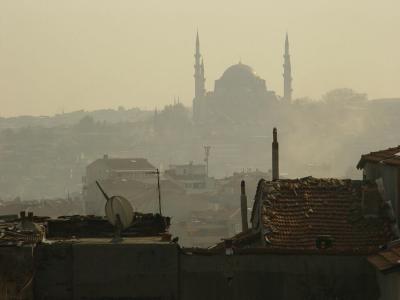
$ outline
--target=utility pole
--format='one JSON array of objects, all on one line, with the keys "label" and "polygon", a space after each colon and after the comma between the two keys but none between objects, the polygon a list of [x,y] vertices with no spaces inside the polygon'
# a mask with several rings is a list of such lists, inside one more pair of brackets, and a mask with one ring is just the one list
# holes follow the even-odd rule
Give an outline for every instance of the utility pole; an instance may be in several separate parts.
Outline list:
[{"label": "utility pole", "polygon": [[144,171],[144,173],[149,174],[155,174],[157,177],[157,181],[158,199],[158,203],[159,213],[161,217],[162,215],[162,206],[161,195],[160,178],[160,170],[158,167],[157,169],[149,171]]},{"label": "utility pole", "polygon": [[159,213],[161,217],[162,215],[162,210],[161,201],[161,197],[160,180],[160,172],[158,168],[156,169],[157,179],[158,195],[159,209]]},{"label": "utility pole", "polygon": [[208,178],[209,175],[209,158],[211,146],[207,146],[209,145],[205,146],[204,145],[205,156],[204,160],[206,164],[206,174]]}]

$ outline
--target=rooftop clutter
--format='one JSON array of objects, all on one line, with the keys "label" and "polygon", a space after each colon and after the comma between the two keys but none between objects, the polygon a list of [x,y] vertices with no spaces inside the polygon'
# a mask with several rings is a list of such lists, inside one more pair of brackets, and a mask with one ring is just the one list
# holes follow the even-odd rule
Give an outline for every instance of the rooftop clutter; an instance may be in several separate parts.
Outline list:
[{"label": "rooftop clutter", "polygon": [[[381,195],[376,184],[367,182],[335,179],[319,179],[311,177],[297,179],[288,179],[272,181],[260,180],[255,197],[251,220],[252,228],[232,238],[234,249],[239,252],[251,248],[260,248],[268,252],[299,253],[362,254],[375,253],[398,235],[397,228],[391,207]],[[214,249],[223,248],[223,243],[217,245]]]}]

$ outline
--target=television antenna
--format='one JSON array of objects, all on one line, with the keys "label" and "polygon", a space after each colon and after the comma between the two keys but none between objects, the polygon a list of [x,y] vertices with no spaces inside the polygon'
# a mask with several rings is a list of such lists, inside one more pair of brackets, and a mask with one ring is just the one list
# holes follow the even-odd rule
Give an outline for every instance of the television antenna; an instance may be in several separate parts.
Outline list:
[{"label": "television antenna", "polygon": [[157,176],[157,184],[158,196],[159,212],[160,216],[162,216],[162,212],[161,197],[160,180],[160,171],[157,167],[157,169],[153,171],[148,171],[145,173],[150,174],[156,174]]},{"label": "television antenna", "polygon": [[205,156],[204,160],[206,164],[206,174],[208,178],[209,175],[209,158],[210,154],[211,146],[207,145],[205,146],[204,147]]},{"label": "television antenna", "polygon": [[114,226],[114,237],[112,242],[122,242],[121,233],[122,231],[130,226],[133,220],[133,209],[129,201],[125,198],[121,196],[113,196],[109,197],[103,189],[98,181],[96,181],[96,184],[107,201],[105,205],[105,213],[108,220],[110,224]]}]

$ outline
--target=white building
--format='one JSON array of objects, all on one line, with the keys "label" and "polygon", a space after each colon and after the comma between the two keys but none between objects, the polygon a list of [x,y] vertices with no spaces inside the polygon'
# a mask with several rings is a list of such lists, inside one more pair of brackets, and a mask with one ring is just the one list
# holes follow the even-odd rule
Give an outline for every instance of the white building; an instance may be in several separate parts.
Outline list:
[{"label": "white building", "polygon": [[173,182],[177,183],[179,185],[184,188],[187,193],[201,193],[205,192],[210,191],[215,188],[215,180],[207,176],[206,168],[206,164],[193,164],[193,161],[188,164],[180,165],[170,165],[169,169],[165,171],[165,177]]}]

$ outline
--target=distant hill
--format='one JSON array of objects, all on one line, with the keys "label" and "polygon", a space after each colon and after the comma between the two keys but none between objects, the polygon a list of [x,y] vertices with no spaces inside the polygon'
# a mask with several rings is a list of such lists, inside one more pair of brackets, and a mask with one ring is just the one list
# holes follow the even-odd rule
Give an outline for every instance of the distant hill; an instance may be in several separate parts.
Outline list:
[{"label": "distant hill", "polygon": [[377,104],[381,104],[385,103],[385,104],[389,103],[394,104],[399,104],[400,106],[400,98],[381,98],[377,99],[371,99],[371,101],[377,101],[373,103]]},{"label": "distant hill", "polygon": [[144,121],[154,114],[152,113],[154,112],[142,110],[138,108],[124,109],[122,107],[116,110],[112,109],[106,109],[91,111],[86,111],[82,110],[60,114],[57,114],[53,116],[21,116],[5,118],[0,118],[0,129],[28,127],[33,126],[51,127],[63,125],[72,125],[78,123],[83,117],[88,116],[92,117],[95,121],[112,123],[127,122],[133,122]]}]

